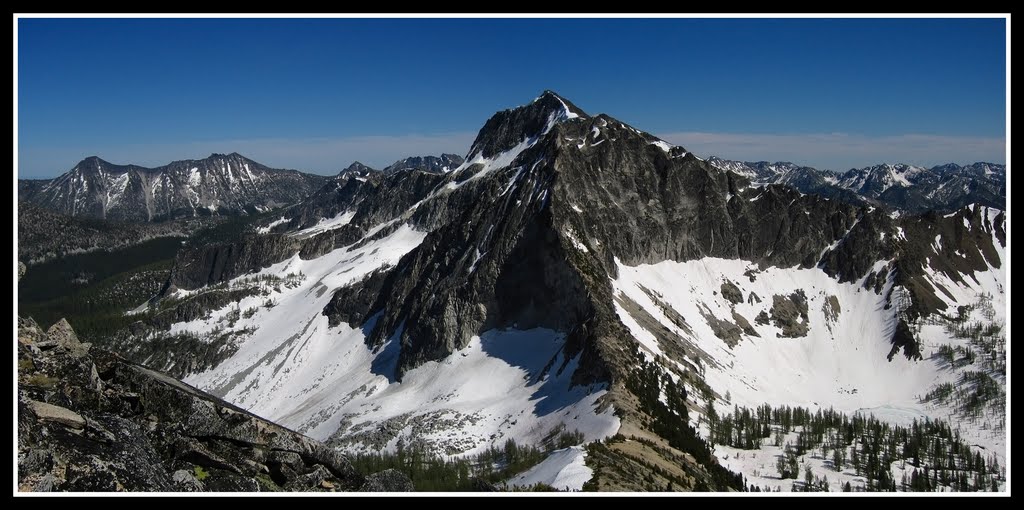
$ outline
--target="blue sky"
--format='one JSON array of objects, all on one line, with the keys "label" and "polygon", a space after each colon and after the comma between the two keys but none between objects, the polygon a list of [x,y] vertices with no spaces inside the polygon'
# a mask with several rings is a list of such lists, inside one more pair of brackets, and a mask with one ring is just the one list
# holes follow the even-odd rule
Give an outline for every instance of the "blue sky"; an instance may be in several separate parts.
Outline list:
[{"label": "blue sky", "polygon": [[1005,22],[1001,19],[829,19],[473,19],[451,20],[411,19],[21,19],[18,23],[18,152],[20,177],[50,177],[66,171],[86,156],[97,155],[111,162],[157,166],[171,161],[236,151],[271,166],[333,174],[356,159],[378,168],[409,154],[465,153],[477,131],[494,111],[527,103],[545,89],[555,90],[591,114],[606,113],[701,155],[750,160],[783,160],[838,170],[886,161],[920,164],[1005,160]]}]

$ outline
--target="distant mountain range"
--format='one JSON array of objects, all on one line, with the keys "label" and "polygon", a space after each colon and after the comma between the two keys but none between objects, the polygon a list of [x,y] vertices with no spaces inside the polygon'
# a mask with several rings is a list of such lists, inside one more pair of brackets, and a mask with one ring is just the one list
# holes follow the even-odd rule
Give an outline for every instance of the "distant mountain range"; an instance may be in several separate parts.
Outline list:
[{"label": "distant mountain range", "polygon": [[383,174],[388,175],[405,170],[413,169],[438,173],[448,173],[462,164],[464,160],[461,156],[454,154],[443,154],[439,157],[435,156],[423,156],[409,157],[402,159],[383,169]]},{"label": "distant mountain range", "polygon": [[[53,179],[18,179],[18,199],[68,216],[119,221],[153,221],[204,216],[227,216],[261,212],[296,203],[310,196],[332,178],[298,171],[271,168],[236,153],[227,155],[213,154],[205,159],[176,161],[162,167],[150,168],[133,165],[114,165],[95,156],[84,159],[67,172]],[[414,156],[401,159],[379,171],[356,161],[339,173],[339,177],[357,173],[364,175],[379,172],[384,176],[414,169],[441,174],[449,172],[465,162],[461,156],[454,154],[443,154],[439,156]]]},{"label": "distant mountain range", "polygon": [[229,155],[213,154],[205,159],[176,161],[158,168],[147,168],[135,165],[115,165],[94,156],[84,159],[69,171],[51,180],[19,180],[19,198],[69,216],[129,221],[152,221],[188,217],[255,213],[298,202],[320,187],[329,178],[292,170],[273,169],[233,152]]},{"label": "distant mountain range", "polygon": [[707,161],[714,166],[746,177],[756,184],[780,184],[792,187],[800,191],[857,204],[883,205],[906,213],[920,213],[930,210],[949,212],[974,203],[1004,209],[1006,200],[1006,165],[979,162],[964,166],[951,163],[928,168],[903,164],[881,164],[837,173],[786,162],[743,162],[711,157]]},{"label": "distant mountain range", "polygon": [[[451,154],[406,157],[378,171],[357,161],[345,168],[334,178],[291,170],[273,169],[233,152],[229,155],[213,154],[206,159],[177,161],[157,168],[112,164],[94,156],[85,159],[57,178],[44,180],[18,179],[19,199],[71,217],[147,222],[181,218],[257,213],[299,202],[315,194],[325,185],[334,190],[333,179],[376,174],[384,177],[411,170],[440,174],[449,173],[466,162],[462,156]],[[785,162],[750,162],[727,160],[712,156],[706,161],[713,166],[746,177],[755,185],[779,184],[801,191],[857,205],[880,205],[906,213],[920,213],[930,210],[946,213],[976,203],[989,207],[1006,208],[1006,165],[979,162],[964,166],[951,163],[927,168],[903,164],[882,164],[838,173]]]}]

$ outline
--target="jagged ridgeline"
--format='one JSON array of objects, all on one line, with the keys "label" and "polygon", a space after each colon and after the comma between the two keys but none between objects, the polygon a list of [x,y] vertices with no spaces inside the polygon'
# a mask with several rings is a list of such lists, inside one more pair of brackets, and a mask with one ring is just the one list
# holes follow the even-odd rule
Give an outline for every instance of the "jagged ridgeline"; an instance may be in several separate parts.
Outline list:
[{"label": "jagged ridgeline", "polygon": [[726,470],[710,437],[709,417],[739,406],[796,405],[875,414],[882,418],[955,419],[963,436],[998,451],[1006,444],[1000,423],[999,406],[956,406],[971,395],[942,394],[947,400],[923,398],[932,389],[966,376],[978,386],[1006,385],[997,363],[959,366],[952,371],[933,357],[940,346],[984,345],[989,357],[1001,356],[999,330],[956,329],[975,322],[1000,326],[1005,319],[1004,262],[1007,218],[1002,210],[975,204],[947,213],[895,214],[882,204],[857,203],[774,184],[759,184],[604,114],[592,116],[551,91],[527,105],[499,112],[485,123],[465,158],[454,167],[404,167],[386,173],[353,164],[306,199],[233,238],[210,243],[191,240],[178,254],[160,298],[137,311],[138,321],[112,344],[134,360],[165,370],[244,409],[350,452],[395,452],[401,444],[445,455],[474,456],[512,440],[522,445],[540,445],[557,430],[576,431],[585,442],[619,438],[554,456],[535,468],[570,487],[609,490],[742,490],[751,474],[732,464]]},{"label": "jagged ridgeline", "polygon": [[1006,198],[1006,165],[978,162],[963,166],[951,163],[927,168],[903,164],[883,164],[836,173],[785,162],[741,162],[712,157],[707,161],[715,167],[734,172],[749,178],[755,184],[784,184],[805,193],[811,193],[857,205],[883,205],[896,211],[920,214],[929,211],[951,212],[975,203],[1005,210]]}]

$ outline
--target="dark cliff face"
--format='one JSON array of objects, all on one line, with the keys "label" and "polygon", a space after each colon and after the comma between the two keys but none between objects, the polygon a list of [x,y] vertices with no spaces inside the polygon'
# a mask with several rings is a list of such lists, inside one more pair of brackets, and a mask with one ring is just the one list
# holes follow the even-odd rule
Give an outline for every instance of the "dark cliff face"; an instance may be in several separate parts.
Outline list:
[{"label": "dark cliff face", "polygon": [[20,491],[245,491],[249,492],[280,491],[409,490],[408,478],[394,474],[368,484],[343,455],[314,440],[267,421],[158,372],[127,362],[114,354],[81,343],[64,320],[44,333],[31,319],[18,319],[18,486]]},{"label": "dark cliff face", "polygon": [[[472,336],[488,329],[546,327],[572,334],[573,356],[584,350],[591,362],[584,366],[594,377],[608,377],[608,369],[596,354],[600,336],[619,329],[608,279],[616,275],[615,259],[631,265],[669,260],[688,260],[709,256],[749,259],[771,265],[814,267],[823,251],[847,232],[862,212],[846,204],[796,192],[784,187],[750,188],[747,179],[711,167],[690,154],[604,115],[591,118],[581,113],[556,123],[545,136],[535,132],[536,142],[507,165],[478,178],[471,166],[438,188],[410,216],[411,222],[431,232],[420,246],[405,256],[394,269],[338,292],[324,311],[334,323],[345,321],[356,327],[375,316],[368,342],[375,346],[393,338],[401,343],[397,376],[426,361],[441,359],[465,346]],[[535,114],[501,112],[495,118],[556,118],[559,112]],[[853,273],[864,268],[837,262],[839,269]],[[494,139],[486,126],[477,139]],[[442,191],[447,185],[457,186],[450,192]]]},{"label": "dark cliff face", "polygon": [[288,258],[301,249],[301,243],[287,237],[276,235],[258,237],[250,235],[233,242],[211,245],[191,245],[180,250],[176,257],[169,281],[170,285],[184,289],[193,289],[220,282],[233,277],[257,271]]},{"label": "dark cliff face", "polygon": [[[544,327],[566,331],[592,314],[583,284],[568,262],[558,233],[553,227],[547,191],[555,175],[550,167],[528,163],[545,154],[549,147],[540,145],[526,151],[495,178],[465,180],[458,189],[421,205],[411,216],[412,223],[426,227],[436,225],[427,238],[380,281],[367,281],[376,296],[372,301],[351,299],[367,289],[339,291],[325,312],[336,322],[340,316],[365,318],[378,311],[382,311],[367,341],[376,346],[398,333],[402,347],[398,365],[399,374],[426,361],[440,359],[465,346],[471,337],[487,329],[509,327],[523,328]],[[518,175],[513,183],[506,180],[514,174]]]},{"label": "dark cliff face", "polygon": [[667,151],[644,135],[605,115],[589,121],[566,123],[559,126],[558,179],[553,190],[553,207],[562,220],[562,230],[572,230],[580,241],[603,262],[609,274],[615,276],[613,257],[628,265],[674,260],[683,261],[706,257],[738,258],[786,267],[797,265],[810,268],[818,262],[817,256],[853,224],[858,210],[846,204],[796,192],[783,186],[751,187],[745,178],[716,169],[678,146]]},{"label": "dark cliff face", "polygon": [[996,247],[1006,247],[1006,212],[975,204],[948,215],[941,215],[933,212],[920,216],[900,218],[899,226],[906,241],[900,244],[900,255],[895,261],[894,273],[895,283],[906,287],[911,293],[912,299],[907,312],[909,318],[923,317],[935,313],[955,313],[946,309],[946,304],[936,296],[949,293],[939,285],[931,283],[924,277],[926,270],[943,275],[953,282],[962,283],[970,279],[975,281],[973,273],[987,270],[990,266],[997,268],[1003,265]]},{"label": "dark cliff face", "polygon": [[230,155],[214,154],[205,159],[177,161],[158,168],[146,168],[133,165],[114,165],[95,156],[85,159],[68,172],[43,184],[19,186],[19,198],[70,216],[141,222],[200,216],[249,214],[267,210],[300,201],[325,182],[325,177],[288,170],[272,169],[235,153]]}]

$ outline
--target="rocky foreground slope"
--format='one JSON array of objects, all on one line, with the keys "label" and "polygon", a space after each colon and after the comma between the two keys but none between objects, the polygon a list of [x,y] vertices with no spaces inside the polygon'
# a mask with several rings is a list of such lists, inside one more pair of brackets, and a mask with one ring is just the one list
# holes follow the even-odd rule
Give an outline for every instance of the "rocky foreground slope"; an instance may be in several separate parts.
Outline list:
[{"label": "rocky foreground slope", "polygon": [[413,485],[404,475],[391,471],[365,476],[358,474],[344,455],[307,437],[270,422],[165,375],[127,361],[112,353],[80,342],[66,321],[59,322],[44,333],[32,319],[18,319],[18,487],[20,491],[331,491],[410,491]]}]

